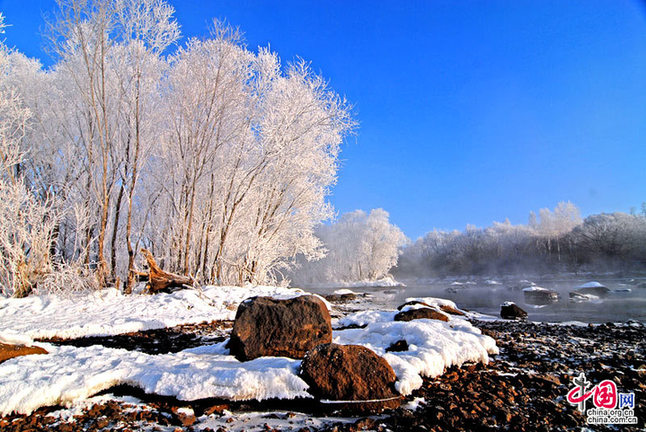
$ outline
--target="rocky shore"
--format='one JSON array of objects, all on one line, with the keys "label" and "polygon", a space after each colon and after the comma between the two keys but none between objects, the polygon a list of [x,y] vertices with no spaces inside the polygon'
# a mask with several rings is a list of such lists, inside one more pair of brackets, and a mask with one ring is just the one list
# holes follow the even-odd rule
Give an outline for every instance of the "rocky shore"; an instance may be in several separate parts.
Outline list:
[{"label": "rocky shore", "polygon": [[[14,415],[0,418],[0,431],[133,431],[140,430],[161,431],[298,430],[345,431],[372,430],[412,431],[495,430],[529,431],[574,430],[643,430],[646,413],[643,407],[646,395],[646,327],[640,323],[608,324],[590,326],[542,324],[517,321],[474,321],[475,325],[496,339],[501,352],[487,365],[465,365],[461,368],[453,368],[437,379],[426,379],[422,388],[414,392],[401,407],[375,416],[354,417],[348,413],[324,412],[306,400],[233,403],[219,400],[179,401],[173,398],[150,397],[134,388],[123,386],[111,389],[86,406],[69,409],[54,407],[40,409],[30,415]],[[586,418],[566,400],[566,394],[574,385],[572,379],[584,372],[588,381],[595,384],[605,379],[613,380],[621,393],[635,393],[635,415],[639,420],[638,425],[586,425]],[[152,352],[171,352],[222,338],[231,326],[230,322],[219,321],[105,338],[86,338],[54,342],[78,345],[98,344]]]}]

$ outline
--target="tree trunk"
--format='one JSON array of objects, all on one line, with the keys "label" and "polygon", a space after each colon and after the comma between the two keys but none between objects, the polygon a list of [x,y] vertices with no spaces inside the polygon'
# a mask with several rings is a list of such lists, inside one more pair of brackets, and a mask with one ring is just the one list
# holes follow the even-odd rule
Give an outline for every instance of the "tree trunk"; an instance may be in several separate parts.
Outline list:
[{"label": "tree trunk", "polygon": [[186,285],[193,285],[194,283],[193,279],[187,276],[170,273],[163,270],[158,266],[151,252],[146,249],[141,250],[148,264],[149,270],[148,276],[149,280],[147,287],[147,291],[152,294],[164,291],[167,291],[171,288],[180,288]]}]

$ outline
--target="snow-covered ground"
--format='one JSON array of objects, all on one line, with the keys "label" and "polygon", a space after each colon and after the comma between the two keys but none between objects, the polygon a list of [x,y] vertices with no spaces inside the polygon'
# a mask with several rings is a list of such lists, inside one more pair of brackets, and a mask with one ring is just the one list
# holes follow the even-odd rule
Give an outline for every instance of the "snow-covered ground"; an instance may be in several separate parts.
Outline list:
[{"label": "snow-covered ground", "polygon": [[48,338],[56,336],[63,338],[73,338],[85,336],[103,336],[176,326],[176,325],[218,320],[233,320],[239,303],[250,296],[269,296],[287,298],[305,294],[302,290],[268,286],[244,287],[220,286],[208,286],[200,290],[181,290],[169,294],[163,293],[155,295],[124,295],[114,288],[69,297],[45,296],[31,296],[19,299],[9,298],[0,298],[0,340],[21,342],[25,343],[25,338]]},{"label": "snow-covered ground", "polygon": [[309,397],[307,384],[296,375],[301,361],[276,357],[265,357],[246,362],[240,362],[228,354],[221,344],[191,349],[172,354],[150,355],[141,352],[107,348],[97,345],[81,348],[43,344],[38,344],[48,351],[49,355],[35,355],[16,358],[0,364],[0,415],[14,412],[29,413],[41,406],[64,405],[87,398],[98,392],[119,384],[130,384],[141,388],[148,393],[176,397],[182,400],[193,400],[210,397],[228,398],[234,400]]},{"label": "snow-covered ground", "polygon": [[[15,412],[28,413],[41,406],[54,405],[68,405],[84,400],[98,392],[118,384],[128,384],[142,388],[147,392],[190,400],[213,397],[237,400],[309,397],[307,384],[298,376],[300,361],[281,357],[265,357],[242,363],[230,355],[224,343],[194,348],[171,354],[151,355],[139,352],[95,346],[80,348],[40,343],[50,354],[19,357],[0,364],[0,415]],[[73,299],[46,297],[0,300],[0,320],[5,340],[24,340],[45,336],[72,336],[109,334],[217,319],[233,319],[238,304],[251,295],[269,295],[286,298],[305,294],[302,290],[268,287],[241,288],[231,287],[208,287],[201,293],[190,290],[152,296],[123,296],[111,290]],[[464,318],[452,316],[448,322],[421,320],[406,322],[393,322],[395,311],[361,311],[335,321],[335,326],[354,324],[367,326],[359,329],[335,330],[333,336],[335,343],[364,345],[381,355],[391,364],[397,376],[397,389],[406,396],[422,385],[422,376],[438,376],[447,367],[469,361],[488,362],[488,355],[498,352],[494,340],[483,335]],[[399,340],[406,340],[410,348],[403,352],[386,352],[386,348]],[[445,300],[425,298],[424,302],[437,305],[454,303]]]}]

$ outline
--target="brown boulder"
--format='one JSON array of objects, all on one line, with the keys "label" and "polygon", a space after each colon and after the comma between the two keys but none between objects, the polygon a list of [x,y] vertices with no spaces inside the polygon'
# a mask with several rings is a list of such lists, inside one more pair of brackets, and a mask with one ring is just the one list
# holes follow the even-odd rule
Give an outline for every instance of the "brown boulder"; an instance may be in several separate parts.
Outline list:
[{"label": "brown boulder", "polygon": [[516,320],[514,319],[523,320],[527,318],[527,312],[512,302],[504,302],[501,306],[500,316],[504,319]]},{"label": "brown boulder", "polygon": [[240,304],[237,311],[228,347],[233,355],[241,361],[249,360],[263,356],[282,356],[294,358],[303,358],[308,351],[319,344],[330,343],[332,339],[331,317],[324,302],[316,296],[304,295],[292,299],[280,300],[269,297],[253,297]]},{"label": "brown boulder", "polygon": [[33,346],[29,347],[24,345],[12,345],[8,344],[0,343],[0,363],[15,357],[36,354],[49,354],[46,350],[42,348],[37,346]]},{"label": "brown boulder", "polygon": [[443,321],[450,321],[447,315],[433,308],[425,307],[421,307],[423,308],[405,310],[400,312],[395,315],[394,320],[397,321],[409,321],[419,319],[433,319]]},{"label": "brown boulder", "polygon": [[356,299],[357,298],[357,294],[353,293],[346,293],[344,294],[333,294],[325,295],[325,299],[330,302],[341,303],[352,301]]},{"label": "brown boulder", "polygon": [[[441,311],[449,314],[454,315],[464,316],[465,314],[464,312],[449,305],[440,305],[439,308]],[[417,305],[426,307],[431,308],[435,308],[435,307],[424,302],[416,300],[412,300],[405,303],[401,305],[396,308],[400,311],[407,306],[412,306]]]},{"label": "brown boulder", "polygon": [[301,365],[300,375],[310,387],[309,392],[319,399],[335,401],[362,401],[368,405],[362,405],[349,403],[342,407],[346,408],[350,405],[361,410],[367,408],[371,411],[397,407],[401,403],[401,399],[394,387],[396,376],[393,370],[386,360],[364,346],[354,345],[322,344],[308,352]]},{"label": "brown boulder", "polygon": [[451,306],[447,305],[441,305],[440,308],[441,311],[452,315],[464,316],[465,314],[464,312]]},{"label": "brown boulder", "polygon": [[400,311],[407,306],[413,306],[417,305],[431,308],[432,306],[424,302],[415,300],[413,300],[402,304],[396,308]]}]

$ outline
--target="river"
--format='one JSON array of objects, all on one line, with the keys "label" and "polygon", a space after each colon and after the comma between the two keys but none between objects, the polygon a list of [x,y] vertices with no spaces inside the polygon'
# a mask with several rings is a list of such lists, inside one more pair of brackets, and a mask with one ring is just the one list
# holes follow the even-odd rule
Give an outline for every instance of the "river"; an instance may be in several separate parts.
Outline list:
[{"label": "river", "polygon": [[[366,293],[370,295],[370,303],[380,307],[394,308],[403,303],[410,297],[438,297],[452,300],[461,308],[499,317],[500,306],[503,302],[513,301],[527,312],[529,320],[544,322],[563,322],[578,321],[586,323],[621,322],[635,320],[646,323],[646,279],[644,275],[629,277],[615,277],[600,275],[571,276],[552,276],[532,279],[521,277],[509,277],[493,280],[466,278],[454,280],[404,280],[405,287],[352,287],[355,293]],[[569,293],[581,285],[596,280],[613,291],[609,295],[594,302],[573,303],[569,299]],[[540,306],[527,303],[522,288],[530,286],[530,281],[541,287],[557,291],[561,297],[556,303]],[[320,294],[328,294],[334,292],[335,288],[315,289],[307,289]]]}]

